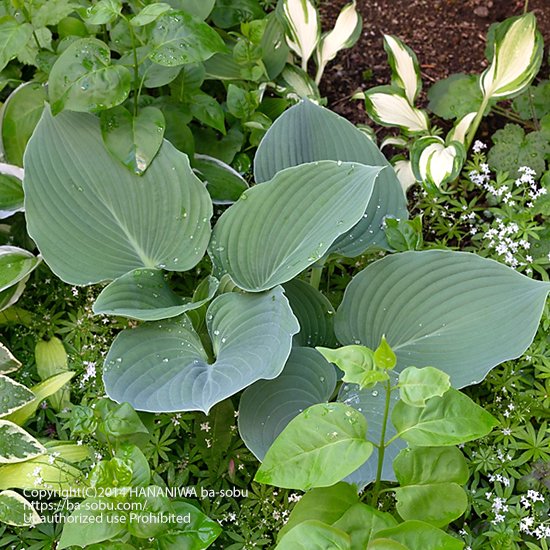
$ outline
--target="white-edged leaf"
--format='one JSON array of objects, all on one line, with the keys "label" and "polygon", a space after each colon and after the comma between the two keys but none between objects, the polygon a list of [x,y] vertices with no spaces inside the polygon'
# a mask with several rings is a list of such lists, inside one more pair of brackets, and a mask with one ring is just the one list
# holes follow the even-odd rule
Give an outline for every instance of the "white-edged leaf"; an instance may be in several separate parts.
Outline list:
[{"label": "white-edged leaf", "polygon": [[7,218],[18,212],[24,211],[24,194],[21,180],[15,177],[1,174],[2,168],[0,164],[0,220]]},{"label": "white-edged leaf", "polygon": [[11,490],[0,491],[0,522],[19,527],[36,525],[42,522],[40,515],[36,511],[31,503],[21,495]]},{"label": "white-edged leaf", "polygon": [[188,270],[199,262],[203,255],[210,236],[209,220],[212,215],[212,203],[204,185],[192,172],[187,156],[177,150],[165,140],[154,161],[142,176],[133,174],[113,158],[104,147],[97,119],[89,114],[65,112],[53,118],[47,108],[29,143],[25,156],[25,205],[28,230],[51,269],[66,283],[85,285],[117,278],[133,269],[158,267],[173,271]]},{"label": "white-edged leaf", "polygon": [[20,248],[11,246],[0,246],[0,292],[1,292],[15,285],[27,277],[37,266],[40,262],[39,258],[35,257],[32,253]]},{"label": "white-edged leaf", "polygon": [[209,358],[198,335],[185,315],[178,318],[142,325],[136,329],[123,331],[117,336],[106,358],[103,377],[107,394],[117,402],[128,402],[138,410],[157,412],[200,410],[207,413],[213,405],[260,379],[272,379],[282,371],[291,349],[292,336],[298,331],[299,327],[280,286],[268,292],[260,294],[245,294],[231,293],[218,296],[210,305],[207,311],[206,322],[212,345],[215,361]]},{"label": "white-edged leaf", "polygon": [[291,50],[297,54],[301,59],[302,70],[307,71],[307,63],[314,51],[319,41],[321,28],[317,11],[311,0],[283,0],[283,13],[287,27],[286,38],[287,43]]},{"label": "white-edged leaf", "polygon": [[399,159],[394,162],[393,167],[396,175],[399,181],[404,192],[406,192],[410,187],[416,183],[416,178],[413,172],[411,162],[405,159]]},{"label": "white-edged leaf", "polygon": [[446,140],[447,143],[451,143],[452,141],[456,141],[464,145],[466,140],[466,136],[471,125],[477,113],[476,112],[468,113],[457,120],[455,124],[448,134]]},{"label": "white-edged leaf", "polygon": [[384,35],[384,48],[387,54],[389,63],[392,70],[392,84],[403,89],[406,97],[411,105],[413,105],[421,89],[422,85],[418,61],[414,52],[397,37],[392,35]]},{"label": "white-edged leaf", "polygon": [[0,417],[3,417],[31,402],[35,397],[33,393],[27,387],[0,373]]},{"label": "white-edged leaf", "polygon": [[482,258],[471,253],[437,250],[406,252],[388,256],[371,264],[357,275],[348,286],[335,318],[335,332],[342,345],[356,343],[370,347],[377,346],[383,334],[398,358],[397,372],[409,366],[435,366],[450,375],[453,387],[461,387],[481,381],[492,368],[501,362],[519,357],[530,345],[535,335],[547,294],[550,290],[550,283],[533,280],[493,260]]},{"label": "white-edged leaf", "polygon": [[12,422],[4,419],[0,419],[0,464],[9,464],[23,462],[46,453],[45,447],[40,443],[25,430]]},{"label": "white-edged leaf", "polygon": [[305,164],[279,171],[270,182],[248,189],[219,219],[214,229],[209,249],[209,253],[217,267],[228,273],[236,284],[242,289],[254,292],[266,290],[291,279],[322,257],[337,237],[350,229],[361,219],[373,192],[375,179],[381,168],[346,162],[322,161],[316,163]]},{"label": "white-edged leaf", "polygon": [[15,358],[9,349],[0,342],[0,373],[5,374],[18,370],[22,365],[20,361]]},{"label": "white-edged leaf", "polygon": [[[326,160],[357,162],[367,165],[389,166],[388,161],[371,140],[344,118],[310,101],[305,100],[286,111],[276,120],[261,142],[255,157],[254,168],[256,182],[260,183],[269,180],[279,171],[285,168],[305,163]],[[350,230],[337,239],[329,251],[353,258],[371,248],[389,248],[382,225],[386,215],[405,220],[408,216],[405,196],[393,171],[385,168],[378,176],[375,183],[373,193],[362,219]]]},{"label": "white-edged leaf", "polygon": [[427,131],[429,128],[429,121],[426,112],[413,107],[405,95],[404,91],[399,88],[392,86],[380,86],[369,89],[365,94],[365,100],[366,110],[369,116],[376,122],[384,126],[393,127],[398,127],[407,132],[413,134]]},{"label": "white-edged leaf", "polygon": [[238,420],[239,432],[248,449],[261,461],[269,448],[288,423],[301,412],[312,405],[328,401],[336,386],[336,373],[334,367],[323,358],[317,351],[310,348],[294,347],[281,374],[273,380],[259,380],[245,390],[240,399]]}]

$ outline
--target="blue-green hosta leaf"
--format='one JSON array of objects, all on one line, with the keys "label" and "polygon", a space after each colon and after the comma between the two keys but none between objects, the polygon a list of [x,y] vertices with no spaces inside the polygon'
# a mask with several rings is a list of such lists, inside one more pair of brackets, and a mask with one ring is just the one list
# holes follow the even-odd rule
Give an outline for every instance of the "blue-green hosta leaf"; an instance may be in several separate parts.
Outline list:
[{"label": "blue-green hosta leaf", "polygon": [[392,35],[384,35],[384,48],[387,54],[389,64],[392,70],[392,84],[399,87],[404,90],[406,97],[411,105],[413,105],[422,87],[422,83],[420,73],[420,69],[417,58],[414,52],[397,37]]},{"label": "blue-green hosta leaf", "polygon": [[336,238],[351,228],[361,219],[372,194],[375,179],[381,168],[349,163],[323,161],[285,169],[280,172],[268,183],[256,186],[244,192],[237,203],[230,207],[219,219],[215,227],[208,251],[217,267],[229,274],[235,283],[242,289],[254,292],[266,290],[291,279],[322,257]]},{"label": "blue-green hosta leaf", "polygon": [[147,321],[152,321],[175,317],[183,313],[200,307],[212,298],[218,287],[219,282],[213,277],[208,277],[208,290],[206,298],[196,301],[190,298],[183,298],[172,291],[167,282],[162,271],[157,269],[136,269],[122,276],[111,283],[100,293],[93,306],[94,314],[109,314]]},{"label": "blue-green hosta leaf", "polygon": [[5,290],[15,285],[24,279],[36,268],[40,261],[40,259],[36,257],[31,253],[26,250],[17,247],[9,246],[0,246],[0,292]]},{"label": "blue-green hosta leaf", "polygon": [[184,316],[175,319],[143,325],[133,330],[125,330],[117,336],[106,358],[104,373],[104,380],[107,394],[117,402],[127,401],[138,410],[161,412],[189,410],[201,410],[207,413],[213,405],[262,378],[270,379],[280,374],[290,353],[292,336],[300,329],[283,294],[282,288],[278,287],[267,293],[259,294],[224,294],[216,298],[208,308],[206,321],[215,357],[214,363],[210,360],[188,318]]},{"label": "blue-green hosta leaf", "polygon": [[334,332],[333,322],[335,311],[329,300],[320,292],[307,283],[299,279],[294,279],[284,284],[286,294],[292,309],[300,324],[300,331],[294,338],[293,345],[298,346],[314,347],[319,346],[336,347],[336,339]]},{"label": "blue-green hosta leaf", "polygon": [[35,396],[28,388],[21,384],[2,374],[0,374],[0,417],[5,416],[22,407],[26,404],[34,400]]},{"label": "blue-green hosta leaf", "polygon": [[6,464],[23,462],[46,453],[46,449],[38,441],[22,428],[12,422],[5,420],[0,420],[0,464]]},{"label": "blue-green hosta leaf", "polygon": [[19,23],[15,18],[10,15],[6,15],[0,18],[0,71],[3,70],[10,60],[20,53],[32,36],[33,28],[29,23]]},{"label": "blue-green hosta leaf", "polygon": [[31,503],[21,495],[12,490],[0,491],[0,522],[19,527],[36,525],[42,522],[40,515],[36,511]]},{"label": "blue-green hosta leaf", "polygon": [[[309,101],[305,100],[288,110],[277,119],[268,131],[260,144],[255,158],[254,169],[256,181],[260,183],[269,180],[280,170],[303,163],[327,160],[357,162],[367,165],[389,166],[388,162],[373,142],[364,134],[344,118]],[[388,216],[404,219],[408,217],[405,196],[393,170],[385,169],[379,175],[375,184],[372,197],[361,221],[354,227],[336,240],[330,251],[350,257],[358,256],[370,247],[388,248],[382,226],[384,218]]]},{"label": "blue-green hosta leaf", "polygon": [[226,50],[224,42],[216,31],[198,18],[183,11],[178,11],[163,14],[156,20],[150,36],[149,43],[152,48],[149,56],[152,61],[158,64],[170,67],[199,62],[207,60],[217,52],[222,52]]},{"label": "blue-green hosta leaf", "polygon": [[6,347],[0,342],[0,373],[5,374],[18,370],[21,366],[21,362],[16,359],[8,348]]},{"label": "blue-green hosta leaf", "polygon": [[287,533],[280,541],[275,550],[351,550],[351,541],[349,535],[341,530],[317,520],[308,520],[299,524]]},{"label": "blue-green hosta leaf", "polygon": [[149,106],[140,110],[137,116],[133,116],[128,110],[121,106],[117,106],[110,110],[102,112],[100,120],[102,136],[106,147],[116,159],[138,175],[142,175],[149,166],[162,145],[165,126],[164,116],[159,109]]},{"label": "blue-green hosta leaf", "polygon": [[46,110],[27,148],[25,159],[25,204],[28,230],[51,269],[65,282],[84,285],[117,278],[133,269],[158,267],[173,271],[185,271],[196,265],[203,255],[210,236],[209,220],[212,214],[212,204],[204,186],[191,170],[187,156],[165,141],[151,166],[142,177],[133,174],[111,157],[103,145],[98,120],[91,115],[65,112],[54,118]]},{"label": "blue-green hosta leaf", "polygon": [[342,302],[335,316],[335,333],[342,344],[359,344],[374,348],[384,335],[397,356],[398,362],[396,369],[400,371],[409,366],[435,366],[450,375],[452,385],[458,388],[481,381],[492,368],[503,361],[519,357],[529,346],[535,335],[550,284],[530,279],[499,263],[468,253],[437,250],[417,252],[406,252],[389,256],[370,265],[356,276],[347,288]]},{"label": "blue-green hosta leaf", "polygon": [[130,91],[131,85],[131,73],[127,68],[120,65],[111,65],[110,52],[109,47],[103,42],[94,38],[84,38],[75,41],[61,54],[53,66],[49,76],[48,90],[52,111],[54,115],[65,109],[84,112],[95,112],[118,105],[126,99]]},{"label": "blue-green hosta leaf", "polygon": [[1,117],[1,137],[2,147],[6,161],[17,166],[22,166],[25,147],[35,127],[39,120],[44,107],[44,102],[46,98],[46,89],[43,84],[36,82],[26,82],[13,91],[3,105]]},{"label": "blue-green hosta leaf", "polygon": [[367,420],[357,410],[342,403],[324,403],[311,406],[293,419],[289,423],[277,438],[266,454],[263,462],[255,477],[256,481],[281,487],[306,490],[316,487],[328,487],[343,479],[366,461],[373,451],[373,445],[367,439]]},{"label": "blue-green hosta leaf", "polygon": [[259,380],[245,390],[241,396],[238,422],[240,435],[247,446],[259,460],[263,459],[269,448],[288,423],[302,411],[313,405],[328,401],[336,385],[336,370],[316,351],[310,348],[294,347],[281,374],[273,380]]}]

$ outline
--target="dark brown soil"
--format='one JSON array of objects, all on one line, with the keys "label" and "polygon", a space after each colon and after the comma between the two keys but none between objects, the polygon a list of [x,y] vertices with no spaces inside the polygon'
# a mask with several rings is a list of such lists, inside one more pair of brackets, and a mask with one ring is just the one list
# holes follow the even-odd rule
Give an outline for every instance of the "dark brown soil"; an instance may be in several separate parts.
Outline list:
[{"label": "dark brown soil", "polygon": [[[329,107],[356,123],[368,123],[362,101],[349,101],[355,91],[389,83],[390,75],[386,54],[383,48],[383,34],[395,34],[414,50],[419,60],[425,91],[433,83],[454,73],[480,73],[487,65],[484,53],[486,32],[490,24],[523,12],[525,1],[507,0],[357,0],[357,5],[363,17],[363,29],[361,37],[353,48],[340,53],[334,62],[327,68],[321,84],[321,93],[328,98]],[[550,42],[550,0],[530,0],[527,8],[537,16],[538,26],[544,37],[546,47],[545,59],[547,59]],[[332,25],[339,11],[350,0],[322,0],[321,5],[322,20],[327,27]]]}]

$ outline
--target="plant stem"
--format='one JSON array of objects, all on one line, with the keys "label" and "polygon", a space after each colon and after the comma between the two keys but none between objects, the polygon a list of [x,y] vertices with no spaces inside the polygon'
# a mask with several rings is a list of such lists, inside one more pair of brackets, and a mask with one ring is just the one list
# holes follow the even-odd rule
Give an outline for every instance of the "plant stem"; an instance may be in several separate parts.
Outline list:
[{"label": "plant stem", "polygon": [[525,14],[527,13],[529,4],[529,0],[525,0],[523,12]]},{"label": "plant stem", "polygon": [[[139,78],[138,63],[136,45],[134,31],[132,26],[127,18],[123,16],[127,24],[129,30],[131,41],[133,60],[134,82],[134,86],[138,86]],[[141,85],[137,88],[138,89],[134,88],[134,117],[137,117],[138,111],[138,102],[141,91]]]},{"label": "plant stem", "polygon": [[380,494],[380,486],[386,446],[385,439],[389,414],[389,410],[391,401],[391,382],[388,378],[386,382],[386,390],[384,414],[379,446],[378,447],[378,460],[376,478],[373,490],[373,493],[371,501],[371,505],[376,508],[379,494]]},{"label": "plant stem", "polygon": [[310,285],[317,290],[319,289],[320,282],[324,265],[327,258],[322,258],[313,264],[311,273],[310,278]]},{"label": "plant stem", "polygon": [[485,110],[487,106],[489,101],[489,95],[484,95],[482,103],[470,128],[467,135],[465,143],[465,148],[467,152],[471,145],[477,131],[482,118],[483,118]]}]

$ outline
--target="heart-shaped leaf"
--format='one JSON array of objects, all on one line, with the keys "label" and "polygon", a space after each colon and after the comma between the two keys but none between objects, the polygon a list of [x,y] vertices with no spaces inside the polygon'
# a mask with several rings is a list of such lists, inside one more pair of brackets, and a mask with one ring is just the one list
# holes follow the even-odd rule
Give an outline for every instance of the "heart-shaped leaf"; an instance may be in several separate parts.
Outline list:
[{"label": "heart-shaped leaf", "polygon": [[290,352],[292,336],[300,329],[283,294],[282,288],[278,287],[267,293],[250,295],[234,293],[224,294],[216,298],[208,308],[206,321],[216,361],[209,358],[197,334],[186,316],[157,323],[145,324],[133,330],[125,330],[117,336],[106,358],[104,373],[105,388],[111,398],[119,402],[127,401],[137,409],[154,412],[192,410],[201,410],[207,413],[213,405],[260,379],[276,377],[282,370]]},{"label": "heart-shaped leaf", "polygon": [[105,145],[115,158],[121,162],[132,171],[139,175],[143,174],[150,164],[162,145],[165,126],[164,116],[160,110],[154,107],[146,107],[140,110],[137,116],[133,116],[128,110],[120,106],[101,113],[101,131]]},{"label": "heart-shaped leaf", "polygon": [[355,277],[347,288],[342,302],[335,317],[335,332],[341,344],[361,344],[372,348],[378,344],[383,334],[398,358],[397,371],[409,366],[434,366],[450,375],[452,385],[458,388],[481,381],[494,366],[506,360],[519,357],[528,347],[534,338],[550,284],[530,279],[499,263],[468,253],[438,250],[395,254],[373,263]]},{"label": "heart-shaped leaf", "polygon": [[64,109],[75,111],[92,112],[103,110],[120,104],[127,98],[131,87],[131,73],[127,68],[121,65],[111,65],[109,46],[99,40],[94,38],[84,38],[75,41],[60,55],[50,71],[48,89],[53,115],[57,114]]},{"label": "heart-shaped leaf", "polygon": [[[244,192],[238,201],[220,217],[215,227],[209,248],[209,252],[215,264],[228,273],[240,288],[254,292],[265,290],[290,280],[324,255],[336,237],[351,228],[362,216],[371,196],[375,179],[381,168],[331,161],[323,161],[318,163],[306,164],[283,170],[275,175],[269,184],[258,185]],[[296,204],[303,205],[298,210]]]},{"label": "heart-shaped leaf", "polygon": [[[307,100],[304,100],[281,115],[267,132],[260,145],[255,157],[254,169],[256,181],[260,183],[269,180],[282,169],[304,163],[326,160],[356,162],[368,165],[389,166],[388,162],[373,142],[363,133],[342,117]],[[329,251],[353,258],[371,247],[388,248],[382,225],[385,216],[391,216],[402,219],[408,218],[406,200],[393,169],[389,168],[382,171],[376,180],[371,201],[365,211],[364,216],[356,226],[336,240]]]},{"label": "heart-shaped leaf", "polygon": [[5,464],[23,462],[46,453],[46,449],[33,437],[27,432],[12,422],[5,420],[0,420],[0,464]]},{"label": "heart-shaped leaf", "polygon": [[159,267],[174,271],[185,271],[196,265],[203,255],[210,236],[209,220],[212,214],[212,203],[204,186],[191,170],[187,156],[165,141],[154,161],[143,176],[134,175],[112,158],[103,145],[98,120],[91,115],[66,112],[53,118],[47,108],[27,148],[25,159],[25,205],[28,230],[52,270],[65,282],[83,285],[116,278],[134,269]]},{"label": "heart-shaped leaf", "polygon": [[109,314],[147,321],[152,321],[175,317],[187,311],[199,308],[213,297],[220,283],[213,277],[209,277],[207,281],[208,288],[206,297],[195,301],[190,298],[183,298],[174,293],[169,286],[161,270],[153,269],[137,269],[122,276],[111,283],[100,293],[93,306],[93,311],[97,314]]},{"label": "heart-shaped leaf", "polygon": [[281,487],[307,490],[316,487],[326,487],[338,482],[366,461],[373,451],[373,444],[366,440],[367,422],[363,415],[353,408],[341,403],[324,403],[310,407],[293,419],[278,437],[268,451],[260,468],[255,477],[256,481]]},{"label": "heart-shaped leaf", "polygon": [[36,268],[40,261],[31,253],[26,250],[17,247],[9,246],[0,246],[0,292],[5,290],[15,285],[24,279]]},{"label": "heart-shaped leaf", "polygon": [[35,396],[28,388],[6,376],[0,374],[0,417],[5,416],[22,407],[26,404],[34,400]]},{"label": "heart-shaped leaf", "polygon": [[310,348],[294,347],[281,374],[273,380],[259,380],[245,390],[240,401],[238,422],[240,435],[247,446],[259,460],[263,459],[269,448],[288,423],[302,411],[315,404],[327,402],[336,386],[336,370],[317,352]]}]

